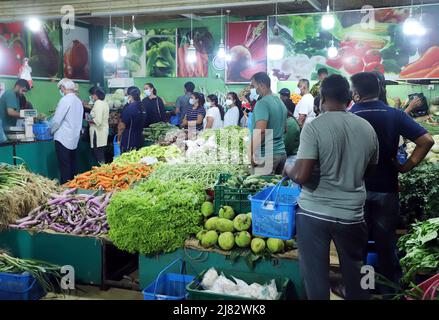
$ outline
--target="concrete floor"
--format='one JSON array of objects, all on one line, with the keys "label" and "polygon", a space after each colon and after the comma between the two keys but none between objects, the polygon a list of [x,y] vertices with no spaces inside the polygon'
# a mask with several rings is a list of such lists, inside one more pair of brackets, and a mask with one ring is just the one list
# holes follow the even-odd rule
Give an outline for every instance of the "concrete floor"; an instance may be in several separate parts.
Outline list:
[{"label": "concrete floor", "polygon": [[73,290],[68,294],[62,295],[61,293],[60,295],[49,293],[43,300],[143,300],[143,296],[141,292],[139,292],[128,290],[113,288],[102,292],[99,287],[91,286],[78,286],[77,290]]}]

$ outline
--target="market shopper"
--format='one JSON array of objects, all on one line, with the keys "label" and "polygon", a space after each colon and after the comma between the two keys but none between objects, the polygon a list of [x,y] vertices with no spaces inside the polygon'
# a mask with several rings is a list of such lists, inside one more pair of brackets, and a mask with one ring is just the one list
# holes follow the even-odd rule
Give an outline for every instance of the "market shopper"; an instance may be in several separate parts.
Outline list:
[{"label": "market shopper", "polygon": [[364,177],[378,162],[378,139],[372,127],[367,121],[347,112],[346,107],[350,101],[348,80],[339,75],[333,75],[322,81],[321,87],[321,103],[324,113],[303,128],[300,138],[300,144],[295,167],[286,167],[285,171],[292,180],[303,186],[296,218],[297,237],[301,269],[304,279],[308,299],[328,300],[330,296],[329,269],[330,242],[334,241],[337,249],[347,299],[365,299],[369,297],[367,290],[363,290],[360,285],[362,276],[361,271],[364,253],[367,243],[367,229],[363,215],[363,209],[366,192],[364,184]]},{"label": "market shopper", "polygon": [[301,128],[306,124],[311,122],[315,118],[314,107],[314,98],[309,92],[309,81],[305,79],[301,79],[298,84],[298,88],[302,97],[298,103],[295,109],[294,116],[298,121]]},{"label": "market shopper", "polygon": [[261,72],[252,76],[251,83],[251,87],[260,97],[253,110],[252,120],[250,134],[250,143],[249,156],[252,164],[253,172],[260,174],[282,173],[285,162],[287,157],[285,149],[284,138],[287,128],[287,116],[288,112],[284,104],[271,90],[271,80],[267,73]]},{"label": "market shopper", "polygon": [[145,127],[148,127],[153,124],[160,122],[166,122],[166,112],[163,100],[157,96],[157,91],[152,83],[146,83],[144,87],[144,93],[145,97],[142,102],[146,115]]},{"label": "market shopper", "polygon": [[58,82],[58,86],[59,90],[62,97],[58,104],[53,118],[50,124],[51,128],[51,132],[54,136],[56,152],[59,164],[61,176],[61,185],[72,179],[76,173],[76,151],[78,144],[82,127],[83,113],[83,106],[81,100],[75,95],[75,85],[72,80],[65,78]]},{"label": "market shopper", "polygon": [[127,104],[122,111],[121,116],[121,120],[118,126],[118,140],[121,149],[121,153],[142,148],[144,144],[143,129],[145,124],[146,114],[140,96],[140,89],[134,86],[127,88]]},{"label": "market shopper", "polygon": [[225,114],[223,107],[218,103],[218,98],[216,95],[210,94],[212,95],[207,96],[205,107],[207,109],[205,121],[205,125],[204,129],[218,129],[223,127],[223,123]]},{"label": "market shopper", "polygon": [[197,131],[201,131],[203,128],[203,124],[206,113],[204,106],[205,104],[205,96],[201,93],[195,92],[191,95],[190,102],[191,107],[187,110],[182,122],[183,127],[187,129],[195,128]]},{"label": "market shopper", "polygon": [[28,81],[23,79],[18,79],[13,88],[6,90],[0,98],[0,121],[3,127],[0,127],[0,131],[4,130],[8,127],[15,126],[18,119],[20,119],[20,100],[24,95],[30,88]]},{"label": "market shopper", "polygon": [[195,89],[195,86],[193,82],[186,82],[184,86],[184,95],[177,98],[175,112],[179,117],[179,124],[181,124],[183,119],[186,115],[186,111],[192,107],[190,104],[190,99]]},{"label": "market shopper", "polygon": [[243,117],[244,113],[242,109],[242,104],[238,97],[238,95],[234,92],[230,92],[227,94],[226,103],[226,108],[227,110],[224,117],[224,126],[225,128],[231,126],[239,126]]},{"label": "market shopper", "polygon": [[[380,87],[376,77],[373,73],[364,72],[352,76],[353,97],[355,104],[350,111],[354,114],[367,120],[375,130],[379,141],[379,162],[375,173],[366,178],[367,199],[365,206],[365,217],[369,230],[369,236],[375,243],[378,257],[379,273],[394,282],[398,282],[400,275],[399,263],[396,254],[396,230],[399,218],[398,173],[408,173],[421,162],[434,144],[432,137],[424,128],[402,111],[388,106],[380,98]],[[404,164],[400,164],[396,159],[400,136],[415,143],[416,147],[412,155]]]},{"label": "market shopper", "polygon": [[319,81],[311,87],[310,94],[314,97],[315,97],[320,94],[320,89],[321,83],[324,79],[328,77],[329,74],[327,69],[325,68],[321,68],[317,70],[318,79]]},{"label": "market shopper", "polygon": [[90,145],[96,160],[99,163],[105,163],[105,149],[107,145],[108,141],[109,129],[109,106],[107,102],[105,102],[105,93],[102,88],[96,87],[92,93],[91,98],[94,102],[92,110],[91,110],[89,122],[90,126],[89,130],[90,134]]},{"label": "market shopper", "polygon": [[289,89],[285,88],[284,88],[279,91],[280,98],[284,103],[288,111],[289,115],[293,116],[294,114],[295,109],[296,105],[294,103],[291,99],[291,93]]}]

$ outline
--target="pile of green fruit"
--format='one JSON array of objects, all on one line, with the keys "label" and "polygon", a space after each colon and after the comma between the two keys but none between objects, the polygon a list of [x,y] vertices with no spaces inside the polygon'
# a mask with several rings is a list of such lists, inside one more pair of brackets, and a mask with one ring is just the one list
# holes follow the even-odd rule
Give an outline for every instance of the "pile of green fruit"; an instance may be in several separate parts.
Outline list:
[{"label": "pile of green fruit", "polygon": [[275,186],[282,178],[282,176],[278,175],[270,177],[271,176],[264,176],[252,175],[247,177],[243,176],[233,176],[224,183],[224,186],[231,188],[243,189],[247,189],[252,192],[256,192],[266,187]]},{"label": "pile of green fruit", "polygon": [[212,216],[214,212],[214,205],[210,202],[206,202],[202,204],[201,212],[205,218],[204,227],[196,236],[200,243],[205,248],[212,248],[217,246],[223,250],[229,251],[237,247],[243,249],[250,248],[253,253],[262,255],[267,250],[273,254],[277,254],[293,248],[295,244],[294,240],[284,241],[280,239],[270,238],[266,239],[261,237],[252,236],[251,229],[252,218],[251,213],[235,215],[233,208],[229,206],[223,206],[219,211],[219,216]]}]

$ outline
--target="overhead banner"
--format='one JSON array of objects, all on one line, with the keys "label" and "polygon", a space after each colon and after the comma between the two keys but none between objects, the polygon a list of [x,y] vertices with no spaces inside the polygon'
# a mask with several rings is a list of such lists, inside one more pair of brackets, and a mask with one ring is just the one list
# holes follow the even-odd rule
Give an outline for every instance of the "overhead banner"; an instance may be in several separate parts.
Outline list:
[{"label": "overhead banner", "polygon": [[[439,5],[427,5],[413,8],[413,16],[420,24],[413,24],[404,33],[404,23],[409,17],[410,11],[408,7],[390,8],[372,10],[335,12],[335,26],[328,31],[322,29],[322,20],[323,14],[289,15],[275,17],[269,17],[269,42],[274,40],[273,29],[277,21],[279,32],[278,40],[282,41],[285,46],[285,57],[280,60],[268,59],[268,70],[281,81],[293,81],[301,79],[317,80],[317,69],[324,67],[331,73],[337,73],[348,77],[356,73],[364,71],[381,71],[389,80],[430,79],[439,79]],[[328,58],[328,50],[333,44],[339,53],[334,57]]]},{"label": "overhead banner", "polygon": [[226,63],[226,82],[231,84],[236,83],[248,83],[253,75],[258,72],[267,72],[267,21],[247,21],[245,22],[233,22],[227,24],[227,31],[226,44],[227,52],[230,56]]}]

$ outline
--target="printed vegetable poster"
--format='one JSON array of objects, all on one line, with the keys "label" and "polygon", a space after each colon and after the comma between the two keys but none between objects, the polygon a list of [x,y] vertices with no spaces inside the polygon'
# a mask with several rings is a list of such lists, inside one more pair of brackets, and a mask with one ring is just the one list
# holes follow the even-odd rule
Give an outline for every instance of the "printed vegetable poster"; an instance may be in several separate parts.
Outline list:
[{"label": "printed vegetable poster", "polygon": [[176,77],[177,68],[176,67],[176,35],[177,37],[176,29],[152,29],[146,31],[146,41],[145,45],[146,57],[146,77],[165,77],[169,78]]},{"label": "printed vegetable poster", "polygon": [[0,75],[5,76],[13,76],[18,77],[19,69],[26,54],[25,47],[23,32],[24,27],[22,22],[16,22],[14,23],[0,23]]},{"label": "printed vegetable poster", "polygon": [[266,72],[267,68],[267,25],[266,21],[252,21],[250,22],[235,22],[227,24],[227,33],[226,48],[229,48],[229,53],[232,59],[226,63],[226,83],[248,83],[253,75],[258,72]]},{"label": "printed vegetable poster", "polygon": [[[322,67],[328,68],[329,73],[338,73],[348,77],[356,73],[364,71],[380,71],[390,80],[405,79],[426,79],[439,78],[439,18],[439,5],[425,5],[422,10],[422,23],[425,28],[425,34],[408,36],[403,31],[404,22],[409,16],[409,7],[375,9],[374,14],[374,19],[365,19],[366,12],[354,11],[339,12],[335,14],[335,25],[333,29],[328,31],[322,30],[321,25],[322,14],[292,15],[278,16],[277,21],[280,39],[286,47],[284,59],[277,61],[269,59],[268,64],[269,71],[281,81],[294,81],[303,78],[317,81],[317,70]],[[332,40],[339,53],[333,58],[327,58],[327,48],[331,46]],[[273,38],[274,17],[269,17],[269,43]],[[421,13],[420,7],[414,7],[413,16],[419,20]]]},{"label": "printed vegetable poster", "polygon": [[207,28],[193,28],[193,35],[194,45],[196,49],[196,54],[197,58],[195,63],[192,64],[187,62],[187,50],[189,46],[191,37],[191,30],[187,28],[182,29],[178,29],[178,36],[177,41],[178,45],[177,52],[177,76],[182,78],[193,77],[204,78],[208,76],[209,62],[209,55],[213,54],[214,44],[214,40],[212,35]]},{"label": "printed vegetable poster", "polygon": [[61,52],[62,54],[61,41],[61,29],[59,23],[55,22],[48,22],[43,25],[40,31],[34,32],[27,32],[28,53],[29,57],[29,64],[32,68],[32,77],[51,78],[60,78],[62,75],[62,59]]},{"label": "printed vegetable poster", "polygon": [[[127,56],[124,58],[120,57],[119,62],[119,67],[122,68],[124,67],[130,71],[131,77],[145,77],[146,73],[145,50],[145,46],[144,37],[138,39],[132,40],[126,40],[125,43],[127,47]],[[145,31],[140,29],[138,32],[144,36]],[[121,43],[119,43],[118,46],[120,48]]]},{"label": "printed vegetable poster", "polygon": [[71,79],[82,80],[90,80],[89,71],[90,62],[91,58],[89,40],[89,30],[86,28],[75,26],[75,29],[69,29],[63,30],[63,46],[64,76]]}]

